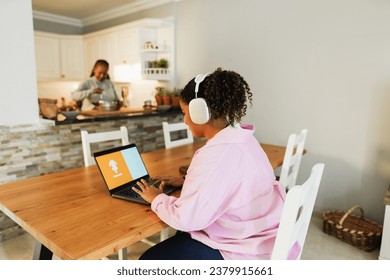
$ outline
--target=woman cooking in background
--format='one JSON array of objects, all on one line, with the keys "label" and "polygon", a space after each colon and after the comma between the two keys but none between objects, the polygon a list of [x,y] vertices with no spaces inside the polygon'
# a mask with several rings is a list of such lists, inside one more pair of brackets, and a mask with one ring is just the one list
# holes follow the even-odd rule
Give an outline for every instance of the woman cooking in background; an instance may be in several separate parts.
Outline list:
[{"label": "woman cooking in background", "polygon": [[109,63],[105,60],[97,60],[94,65],[89,79],[80,84],[78,88],[72,93],[72,98],[76,101],[82,101],[81,111],[91,110],[94,109],[96,105],[98,105],[100,100],[107,101],[121,101],[121,97],[117,95],[113,84],[110,79],[108,74],[109,68]]}]

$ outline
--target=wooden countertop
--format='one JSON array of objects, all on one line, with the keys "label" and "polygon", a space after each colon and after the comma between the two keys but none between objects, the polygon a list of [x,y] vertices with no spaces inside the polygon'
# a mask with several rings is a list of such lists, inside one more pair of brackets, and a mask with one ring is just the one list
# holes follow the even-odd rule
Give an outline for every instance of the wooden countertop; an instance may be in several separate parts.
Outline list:
[{"label": "wooden countertop", "polygon": [[172,114],[182,114],[181,110],[175,108],[170,110],[162,111],[154,109],[150,110],[146,110],[142,108],[121,108],[120,110],[114,111],[100,111],[96,110],[86,111],[81,111],[81,114],[73,118],[67,118],[59,113],[55,121],[55,125],[64,125],[78,123],[101,121],[113,120],[134,118],[135,117],[141,117],[162,116]]},{"label": "wooden countertop", "polygon": [[146,113],[150,112],[157,111],[156,108],[153,108],[149,110],[145,110],[145,109],[141,107],[139,108],[129,108],[123,107],[118,110],[112,111],[91,110],[87,111],[81,111],[81,115],[86,116],[98,117],[99,116],[113,116],[126,114],[143,113],[147,112]]}]

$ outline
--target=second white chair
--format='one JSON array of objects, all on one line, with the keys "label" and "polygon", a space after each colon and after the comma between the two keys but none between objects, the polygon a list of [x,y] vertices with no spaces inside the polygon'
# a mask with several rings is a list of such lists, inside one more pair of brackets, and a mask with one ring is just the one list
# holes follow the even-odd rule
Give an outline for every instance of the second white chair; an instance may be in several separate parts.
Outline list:
[{"label": "second white chair", "polygon": [[[186,144],[192,143],[194,140],[193,136],[188,126],[183,122],[177,123],[173,123],[169,124],[168,122],[162,122],[164,138],[166,148],[170,148]],[[171,134],[173,132],[178,132],[181,131],[186,131],[186,136],[188,137],[176,139],[172,139]]]},{"label": "second white chair", "polygon": [[288,139],[287,145],[279,180],[287,190],[288,190],[297,183],[296,182],[301,161],[304,150],[304,147],[307,135],[307,129],[303,129],[299,134],[291,134]]},{"label": "second white chair", "polygon": [[271,259],[274,260],[300,259],[305,241],[312,214],[324,168],[324,164],[318,162],[312,169],[309,179],[303,184],[292,187],[287,193],[274,246]]}]

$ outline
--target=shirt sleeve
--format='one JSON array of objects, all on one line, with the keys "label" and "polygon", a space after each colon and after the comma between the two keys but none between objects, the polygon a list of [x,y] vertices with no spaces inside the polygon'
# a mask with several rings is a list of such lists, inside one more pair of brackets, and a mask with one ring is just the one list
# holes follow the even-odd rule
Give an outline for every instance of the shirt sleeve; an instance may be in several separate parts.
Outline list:
[{"label": "shirt sleeve", "polygon": [[77,101],[80,101],[86,98],[90,98],[92,96],[93,92],[93,88],[91,88],[87,80],[81,84],[79,86],[76,90],[72,92],[72,98]]}]

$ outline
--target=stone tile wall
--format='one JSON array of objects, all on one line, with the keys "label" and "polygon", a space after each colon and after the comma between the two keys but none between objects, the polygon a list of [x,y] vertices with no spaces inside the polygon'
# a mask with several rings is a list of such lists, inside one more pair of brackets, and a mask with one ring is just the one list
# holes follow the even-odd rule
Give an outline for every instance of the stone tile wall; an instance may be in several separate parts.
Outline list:
[{"label": "stone tile wall", "polygon": [[[165,121],[172,123],[182,121],[182,114],[170,114],[142,117],[135,117],[128,119],[117,120],[87,123],[81,123],[57,126],[51,125],[25,125],[10,127],[0,126],[0,188],[3,183],[14,181],[73,168],[84,166],[81,142],[80,130],[86,130],[91,133],[112,130],[116,130],[123,125],[127,127],[129,132],[129,139],[130,143],[136,143],[141,153],[164,148],[164,140],[161,122]],[[8,238],[22,232],[22,229],[12,222],[0,210],[0,240]],[[111,142],[94,144],[91,148],[93,152],[114,147],[119,145],[121,141],[113,141]]]}]

